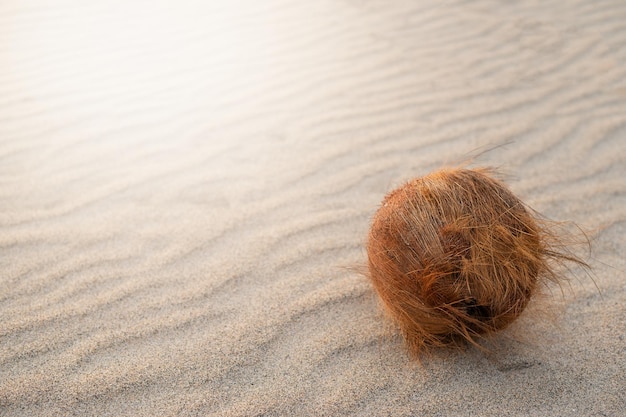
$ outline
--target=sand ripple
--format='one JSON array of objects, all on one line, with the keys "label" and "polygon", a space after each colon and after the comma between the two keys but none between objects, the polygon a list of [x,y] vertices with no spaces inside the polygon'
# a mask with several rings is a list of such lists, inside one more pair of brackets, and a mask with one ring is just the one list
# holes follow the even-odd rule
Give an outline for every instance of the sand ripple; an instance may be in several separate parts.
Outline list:
[{"label": "sand ripple", "polygon": [[[619,415],[626,407],[626,309],[624,226],[626,215],[626,3],[620,0],[527,2],[477,1],[262,1],[221,2],[75,1],[10,0],[0,3],[0,397],[0,416],[115,415]],[[478,155],[476,163],[498,166],[511,175],[511,187],[532,206],[552,218],[574,220],[591,231],[595,284],[577,270],[563,302],[556,296],[563,319],[556,325],[534,320],[532,311],[496,344],[493,353],[442,354],[428,360],[423,370],[409,363],[401,343],[380,316],[369,283],[357,272],[365,260],[363,245],[370,218],[384,194],[400,182],[446,164],[459,163]]]}]

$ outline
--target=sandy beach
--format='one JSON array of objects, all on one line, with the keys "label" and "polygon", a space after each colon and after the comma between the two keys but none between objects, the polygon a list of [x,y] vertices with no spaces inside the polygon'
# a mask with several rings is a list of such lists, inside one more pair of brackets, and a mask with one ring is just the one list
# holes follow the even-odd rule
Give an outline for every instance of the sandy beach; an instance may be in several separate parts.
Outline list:
[{"label": "sandy beach", "polygon": [[[0,4],[0,416],[623,416],[626,411],[626,17],[625,1],[337,1],[152,1],[4,0]],[[365,244],[370,221],[386,193],[411,178],[464,162],[501,169],[515,194],[549,219],[574,222],[587,232],[592,248],[574,248],[592,267],[590,274],[579,268],[561,271],[568,283],[539,296],[510,328],[484,343],[485,350],[437,351],[419,365],[408,356],[402,339],[382,313],[371,285],[362,272],[367,262]]]}]

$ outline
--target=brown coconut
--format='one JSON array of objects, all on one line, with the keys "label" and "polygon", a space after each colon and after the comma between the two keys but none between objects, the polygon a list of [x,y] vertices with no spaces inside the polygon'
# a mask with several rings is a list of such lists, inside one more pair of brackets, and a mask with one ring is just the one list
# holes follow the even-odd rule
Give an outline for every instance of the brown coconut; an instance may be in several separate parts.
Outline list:
[{"label": "brown coconut", "polygon": [[388,194],[373,219],[367,245],[369,276],[388,313],[401,329],[411,353],[418,354],[430,346],[462,346],[468,342],[475,344],[480,337],[504,329],[520,315],[542,283],[560,280],[553,270],[554,263],[567,260],[586,265],[567,251],[561,251],[559,241],[540,219],[501,182],[493,177],[493,171],[488,169],[445,169],[411,181]]}]

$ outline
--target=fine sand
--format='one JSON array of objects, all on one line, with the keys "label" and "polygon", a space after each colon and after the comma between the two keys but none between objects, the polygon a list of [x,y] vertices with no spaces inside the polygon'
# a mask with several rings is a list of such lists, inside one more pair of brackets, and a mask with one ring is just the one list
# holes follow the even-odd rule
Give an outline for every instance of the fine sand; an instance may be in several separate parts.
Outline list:
[{"label": "fine sand", "polygon": [[[626,11],[625,1],[354,1],[155,1],[3,0],[0,5],[0,416],[299,416],[303,415],[420,416],[623,416],[626,409]],[[593,266],[590,276],[578,267],[563,273],[570,281],[538,298],[512,327],[484,345],[487,350],[439,351],[419,365],[410,360],[395,329],[385,320],[363,271],[366,260],[364,245],[371,217],[386,192],[411,177],[472,159],[472,166],[499,166],[515,194],[550,219],[573,221],[587,231],[593,248],[574,248]]]}]

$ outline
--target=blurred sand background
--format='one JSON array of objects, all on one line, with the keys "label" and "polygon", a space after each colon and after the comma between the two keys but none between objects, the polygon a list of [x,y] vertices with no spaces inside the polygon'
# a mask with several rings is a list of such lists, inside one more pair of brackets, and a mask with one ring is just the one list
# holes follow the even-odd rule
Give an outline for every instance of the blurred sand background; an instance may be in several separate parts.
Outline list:
[{"label": "blurred sand background", "polygon": [[[254,415],[621,416],[626,408],[626,7],[625,1],[338,1],[153,1],[3,0],[0,5],[0,416],[250,416]],[[490,351],[438,352],[420,368],[410,361],[399,338],[380,313],[369,282],[354,269],[366,263],[364,247],[369,221],[386,192],[408,179],[479,154],[474,164],[501,167],[514,193],[549,218],[574,221],[591,232],[593,281],[578,269],[568,272],[570,284],[530,308],[511,329],[489,343]],[[551,305],[554,319],[536,313]]]}]

